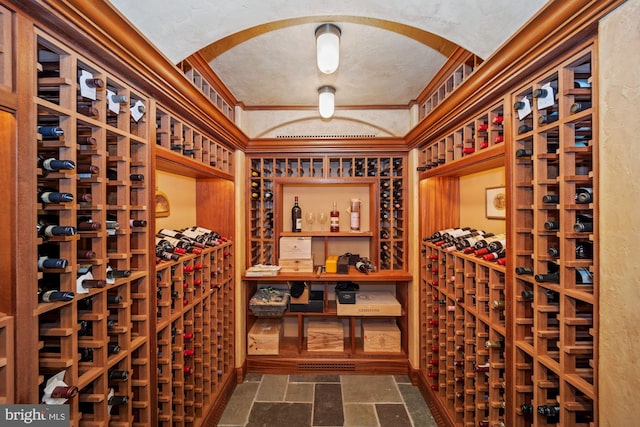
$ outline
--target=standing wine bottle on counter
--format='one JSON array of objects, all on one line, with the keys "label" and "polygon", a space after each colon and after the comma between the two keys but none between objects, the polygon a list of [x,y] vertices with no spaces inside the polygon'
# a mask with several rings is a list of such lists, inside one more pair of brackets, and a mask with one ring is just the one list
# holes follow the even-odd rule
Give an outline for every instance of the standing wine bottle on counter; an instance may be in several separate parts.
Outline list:
[{"label": "standing wine bottle on counter", "polygon": [[298,201],[298,196],[294,196],[294,204],[291,210],[292,232],[302,232],[302,211]]},{"label": "standing wine bottle on counter", "polygon": [[333,232],[339,232],[339,212],[337,209],[337,205],[335,201],[333,203],[333,207],[330,213],[330,231]]}]

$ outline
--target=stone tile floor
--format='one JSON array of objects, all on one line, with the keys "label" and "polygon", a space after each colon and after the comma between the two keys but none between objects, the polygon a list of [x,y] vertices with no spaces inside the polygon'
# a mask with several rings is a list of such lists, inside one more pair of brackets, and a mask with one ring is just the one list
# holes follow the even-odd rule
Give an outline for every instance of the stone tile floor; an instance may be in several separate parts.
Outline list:
[{"label": "stone tile floor", "polygon": [[253,374],[246,377],[244,383],[237,386],[223,414],[218,426],[223,427],[320,427],[341,427],[345,426],[372,427],[438,427],[418,389],[410,384],[408,376],[372,375],[259,375]]}]

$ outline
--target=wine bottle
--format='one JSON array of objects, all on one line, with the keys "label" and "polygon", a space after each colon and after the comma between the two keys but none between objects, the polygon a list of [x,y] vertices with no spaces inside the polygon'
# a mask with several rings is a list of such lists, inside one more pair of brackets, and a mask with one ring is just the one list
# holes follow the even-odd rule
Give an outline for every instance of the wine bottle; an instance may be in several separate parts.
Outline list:
[{"label": "wine bottle", "polygon": [[74,227],[68,226],[49,225],[39,220],[37,227],[37,232],[38,236],[43,238],[47,238],[55,236],[72,236],[76,234],[76,230]]},{"label": "wine bottle", "polygon": [[136,219],[131,219],[130,222],[130,227],[145,227],[147,226],[147,222],[146,220]]},{"label": "wine bottle", "polygon": [[294,196],[294,204],[291,210],[292,232],[302,232],[302,211],[299,205],[298,200],[298,196]]},{"label": "wine bottle", "polygon": [[73,292],[54,290],[38,290],[38,296],[39,302],[45,303],[52,302],[66,302],[74,300],[75,295]]},{"label": "wine bottle", "polygon": [[128,371],[124,370],[110,370],[108,374],[109,381],[110,380],[117,381],[123,381],[128,379],[128,375],[129,375]]},{"label": "wine bottle", "polygon": [[485,341],[485,348],[497,349],[501,349],[504,348],[504,341],[502,340],[489,340]]},{"label": "wine bottle", "polygon": [[516,267],[515,269],[515,273],[518,275],[533,275],[533,269],[528,267]]},{"label": "wine bottle", "polygon": [[593,259],[593,243],[589,241],[585,242],[577,242],[575,251],[576,259]]},{"label": "wine bottle", "polygon": [[516,158],[527,157],[531,157],[533,154],[533,150],[527,149],[518,149],[517,151],[516,149],[515,156]]},{"label": "wine bottle", "polygon": [[532,94],[532,98],[545,98],[547,95],[548,94],[548,90],[544,88],[541,88],[533,90]]},{"label": "wine bottle", "polygon": [[593,232],[593,217],[589,214],[580,214],[577,215],[575,224],[572,226],[575,232]]},{"label": "wine bottle", "polygon": [[584,102],[580,101],[582,102],[576,102],[572,104],[570,108],[570,112],[573,114],[580,112],[586,109],[588,109],[592,107],[592,103],[590,102]]},{"label": "wine bottle", "polygon": [[555,272],[554,273],[536,274],[534,277],[535,281],[541,283],[559,283],[559,273]]},{"label": "wine bottle", "polygon": [[533,300],[534,296],[534,294],[532,291],[524,289],[521,293],[521,297],[525,300],[529,301]]},{"label": "wine bottle", "polygon": [[545,115],[540,115],[538,118],[538,124],[543,125],[543,124],[547,124],[555,122],[558,120],[559,116],[557,111],[553,111]]},{"label": "wine bottle", "polygon": [[556,221],[551,219],[544,222],[544,229],[547,230],[551,231],[554,230],[559,230],[560,225],[558,224],[560,223]]},{"label": "wine bottle", "polygon": [[503,310],[505,309],[506,303],[504,300],[494,300],[491,305],[491,308],[495,310]]},{"label": "wine bottle", "polygon": [[73,202],[74,198],[73,194],[65,192],[59,192],[54,189],[46,187],[40,187],[37,191],[38,199],[43,203],[48,204],[62,203],[66,203]]},{"label": "wine bottle", "polygon": [[46,256],[40,256],[38,260],[38,270],[55,269],[65,269],[69,263],[66,259],[54,258],[50,258]]},{"label": "wine bottle", "polygon": [[75,170],[75,163],[70,160],[61,160],[51,157],[38,156],[38,167],[45,171],[49,171],[56,172],[62,170]]},{"label": "wine bottle", "polygon": [[130,102],[129,101],[129,99],[127,95],[124,95],[112,94],[110,100],[114,103],[121,103],[121,104]]},{"label": "wine bottle", "polygon": [[548,418],[554,418],[559,417],[560,413],[560,407],[557,405],[539,405],[537,409],[538,414],[539,414]]},{"label": "wine bottle", "polygon": [[98,78],[86,78],[88,79],[84,79],[85,85],[90,88],[100,89],[104,87],[104,82],[102,79]]},{"label": "wine bottle", "polygon": [[532,126],[525,124],[523,124],[518,127],[518,134],[521,134],[529,132],[534,129],[533,128]]},{"label": "wine bottle", "polygon": [[127,404],[129,400],[128,396],[124,395],[112,395],[108,400],[108,405],[113,406],[120,406],[125,405]]},{"label": "wine bottle", "polygon": [[44,137],[60,137],[64,135],[64,130],[61,128],[57,126],[38,126],[37,131],[40,134]]},{"label": "wine bottle", "polygon": [[56,398],[69,399],[75,397],[79,391],[78,387],[72,386],[56,386],[51,392],[51,398]]},{"label": "wine bottle", "polygon": [[101,279],[84,279],[81,284],[81,286],[88,289],[89,288],[104,288],[107,284],[105,280]]},{"label": "wine bottle", "polygon": [[333,205],[333,207],[330,213],[330,231],[333,232],[339,232],[339,217],[340,213],[337,209],[337,204],[334,200]]},{"label": "wine bottle", "polygon": [[592,202],[592,188],[584,187],[578,187],[580,188],[576,188],[576,191],[574,199],[577,204],[587,204]]},{"label": "wine bottle", "polygon": [[576,284],[593,284],[593,275],[589,269],[585,267],[579,267],[577,268],[576,269]]},{"label": "wine bottle", "polygon": [[492,119],[492,123],[497,125],[501,125],[503,123],[504,117],[501,115],[497,115]]},{"label": "wine bottle", "polygon": [[118,344],[114,343],[109,343],[107,349],[109,354],[119,354],[121,350],[121,348]]},{"label": "wine bottle", "polygon": [[558,204],[559,202],[559,195],[553,194],[547,194],[542,197],[542,203],[549,204]]}]

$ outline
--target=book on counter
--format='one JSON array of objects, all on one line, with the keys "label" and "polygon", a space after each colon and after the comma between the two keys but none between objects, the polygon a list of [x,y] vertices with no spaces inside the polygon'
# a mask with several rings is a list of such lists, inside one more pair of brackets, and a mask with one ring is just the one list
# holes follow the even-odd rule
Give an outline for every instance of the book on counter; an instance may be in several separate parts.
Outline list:
[{"label": "book on counter", "polygon": [[279,271],[281,267],[280,266],[257,264],[247,269],[245,273],[245,277],[270,277],[277,276]]}]

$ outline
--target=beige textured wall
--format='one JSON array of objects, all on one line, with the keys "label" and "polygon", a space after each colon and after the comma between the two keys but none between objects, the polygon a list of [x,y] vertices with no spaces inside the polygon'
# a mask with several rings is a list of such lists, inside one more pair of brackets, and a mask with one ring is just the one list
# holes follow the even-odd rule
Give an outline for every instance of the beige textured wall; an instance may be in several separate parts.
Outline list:
[{"label": "beige textured wall", "polygon": [[158,190],[166,194],[170,203],[170,217],[157,218],[156,223],[157,229],[166,228],[177,229],[192,226],[196,224],[196,182],[194,179],[157,170],[156,173],[156,185]]},{"label": "beige textured wall", "polygon": [[600,425],[604,427],[637,426],[640,418],[638,399],[640,388],[640,265],[637,260],[640,249],[640,222],[637,217],[640,210],[640,181],[637,177],[640,161],[640,123],[637,110],[640,103],[640,0],[630,0],[600,22],[599,49],[600,95],[600,192],[600,300],[599,395]]},{"label": "beige textured wall", "polygon": [[505,168],[501,167],[469,175],[464,176],[460,178],[460,226],[469,226],[497,234],[505,232],[505,219],[488,219],[485,215],[485,189],[493,187],[504,186],[505,180]]}]

